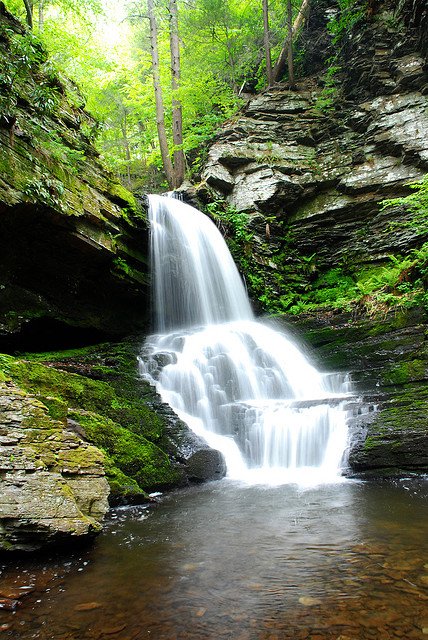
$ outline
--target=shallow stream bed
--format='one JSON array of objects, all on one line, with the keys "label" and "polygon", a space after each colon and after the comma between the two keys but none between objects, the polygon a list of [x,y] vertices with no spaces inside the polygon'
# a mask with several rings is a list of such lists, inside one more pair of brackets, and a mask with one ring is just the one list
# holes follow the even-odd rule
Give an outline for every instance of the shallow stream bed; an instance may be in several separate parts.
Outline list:
[{"label": "shallow stream bed", "polygon": [[159,640],[284,640],[350,640],[402,638],[428,638],[428,483],[424,480],[374,483],[350,481],[313,488],[300,489],[295,486],[264,487],[244,486],[226,480],[162,496],[157,506],[113,509],[105,531],[90,548],[63,555],[10,560],[1,564],[0,595],[12,595],[22,587],[34,587],[14,612],[0,610],[0,637],[17,639],[70,640],[108,639],[133,640],[152,638]]}]

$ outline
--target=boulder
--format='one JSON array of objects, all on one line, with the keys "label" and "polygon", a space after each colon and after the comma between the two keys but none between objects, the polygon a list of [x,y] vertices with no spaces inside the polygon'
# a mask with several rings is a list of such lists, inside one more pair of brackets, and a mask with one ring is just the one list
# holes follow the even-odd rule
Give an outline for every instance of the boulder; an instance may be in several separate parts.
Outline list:
[{"label": "boulder", "polygon": [[186,461],[186,473],[190,480],[194,482],[202,482],[222,479],[226,474],[226,464],[223,454],[219,451],[214,449],[202,448],[191,455]]},{"label": "boulder", "polygon": [[96,448],[67,430],[64,422],[50,418],[46,406],[9,380],[0,384],[0,550],[35,550],[50,544],[91,537],[101,532],[101,523],[108,508],[109,487],[104,473],[104,455]]}]

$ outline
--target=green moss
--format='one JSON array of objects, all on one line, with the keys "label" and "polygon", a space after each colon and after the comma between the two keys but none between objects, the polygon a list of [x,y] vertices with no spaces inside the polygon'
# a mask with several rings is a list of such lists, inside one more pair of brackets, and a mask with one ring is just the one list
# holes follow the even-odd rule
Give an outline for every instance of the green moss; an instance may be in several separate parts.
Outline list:
[{"label": "green moss", "polygon": [[147,488],[171,486],[177,482],[180,476],[163,451],[143,437],[133,433],[109,419],[94,413],[79,411],[70,411],[70,417],[78,422],[84,429],[88,440],[104,451],[114,465],[125,475],[134,479],[141,489]]},{"label": "green moss", "polygon": [[100,381],[94,381],[72,373],[68,373],[36,363],[15,359],[9,356],[1,355],[0,360],[0,368],[22,387],[42,398],[53,396],[60,398],[72,405],[80,406],[87,410],[96,411],[111,406],[115,394],[109,385]]},{"label": "green moss", "polygon": [[51,418],[64,421],[67,416],[67,403],[62,399],[58,397],[44,395],[42,394],[38,394],[40,401],[45,405],[48,410],[48,414]]},{"label": "green moss", "polygon": [[110,502],[113,504],[123,502],[142,502],[149,499],[148,494],[144,491],[141,488],[135,480],[124,473],[116,466],[111,458],[107,456],[106,457],[105,469],[111,492],[110,497]]},{"label": "green moss", "polygon": [[[137,343],[124,342],[116,345],[107,344],[64,352],[53,352],[41,354],[26,354],[27,360],[19,360],[9,355],[0,355],[0,369],[2,377],[10,377],[22,388],[32,393],[41,401],[46,422],[46,406],[48,411],[47,430],[49,421],[59,420],[62,428],[67,417],[74,419],[85,428],[88,440],[103,450],[106,455],[107,474],[115,500],[144,497],[144,490],[169,486],[181,483],[181,474],[171,462],[163,448],[169,449],[168,442],[165,434],[166,426],[164,419],[148,406],[147,402],[153,401],[154,392],[151,387],[139,379],[137,371],[137,355],[139,347]],[[50,464],[79,465],[78,455],[67,462],[50,460]]]},{"label": "green moss", "polygon": [[118,182],[111,182],[108,186],[108,194],[115,200],[120,204],[125,203],[133,213],[138,212],[138,208],[136,200],[134,196]]},{"label": "green moss", "polygon": [[364,443],[364,449],[367,450],[371,450],[378,446],[380,444],[378,440],[375,439],[377,438],[371,437],[367,437]]},{"label": "green moss", "polygon": [[114,268],[114,272],[121,277],[125,277],[144,285],[148,285],[148,278],[147,274],[140,271],[130,266],[127,261],[120,257],[116,257],[113,261]]},{"label": "green moss", "polygon": [[402,384],[418,380],[423,380],[428,373],[428,367],[427,362],[420,360],[411,360],[413,361],[403,362],[392,367],[383,375],[383,382],[386,384]]}]

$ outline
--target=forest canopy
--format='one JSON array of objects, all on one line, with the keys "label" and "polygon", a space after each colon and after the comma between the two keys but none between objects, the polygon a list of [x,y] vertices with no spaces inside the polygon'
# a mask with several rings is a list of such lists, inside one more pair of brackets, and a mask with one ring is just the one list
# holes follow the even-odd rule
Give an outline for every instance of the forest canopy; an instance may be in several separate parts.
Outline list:
[{"label": "forest canopy", "polygon": [[[74,0],[6,0],[7,9],[33,27],[33,32],[47,48],[54,66],[77,83],[84,95],[87,109],[99,122],[98,147],[104,160],[129,188],[165,186],[164,168],[169,186],[178,186],[183,177],[169,179],[166,155],[174,165],[181,152],[187,174],[197,174],[202,161],[204,149],[220,124],[236,112],[247,92],[256,92],[284,75],[284,66],[278,69],[278,61],[291,56],[291,39],[302,26],[309,6],[309,0],[215,0],[125,0],[119,4],[111,0],[88,0],[84,3]],[[176,12],[176,39],[179,58],[175,78],[172,52],[172,15]],[[154,92],[153,25],[156,30],[156,44],[158,59],[158,93]],[[166,151],[162,155],[162,141],[159,135],[159,108],[163,113]],[[339,0],[338,5],[354,5],[354,0]],[[178,126],[182,128],[182,136],[174,136]],[[295,80],[288,66],[290,85]],[[160,95],[161,104],[156,113],[156,104]],[[177,125],[177,117],[182,118],[182,124]]]}]

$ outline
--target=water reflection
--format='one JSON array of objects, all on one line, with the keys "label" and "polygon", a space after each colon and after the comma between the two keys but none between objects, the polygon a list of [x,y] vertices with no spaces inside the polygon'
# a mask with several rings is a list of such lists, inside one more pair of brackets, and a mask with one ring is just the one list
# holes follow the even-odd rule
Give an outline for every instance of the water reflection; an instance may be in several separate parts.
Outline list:
[{"label": "water reflection", "polygon": [[[3,637],[78,640],[110,638],[125,640],[144,638],[191,640],[223,638],[243,639],[309,639],[424,638],[428,630],[427,609],[428,594],[427,535],[426,519],[427,503],[426,483],[347,483],[303,490],[289,486],[267,488],[238,486],[229,480],[169,495],[158,507],[114,510],[106,532],[94,547],[63,562],[52,559],[26,566],[38,586],[15,614],[0,612],[0,624],[12,624]],[[25,569],[22,565],[5,573],[5,580],[13,581]]]}]

